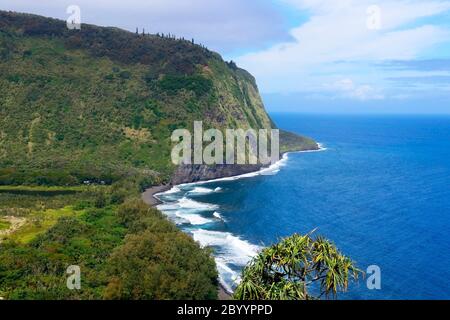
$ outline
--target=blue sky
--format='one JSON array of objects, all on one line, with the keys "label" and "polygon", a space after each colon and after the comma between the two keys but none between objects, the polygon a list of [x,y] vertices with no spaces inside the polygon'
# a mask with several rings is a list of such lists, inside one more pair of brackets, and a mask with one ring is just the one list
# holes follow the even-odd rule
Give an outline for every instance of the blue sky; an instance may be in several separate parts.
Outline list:
[{"label": "blue sky", "polygon": [[151,32],[164,32],[195,39],[220,53],[227,59],[232,59],[255,75],[268,111],[316,112],[321,113],[450,113],[450,0],[206,0],[130,0],[126,1],[110,0],[39,0],[0,0],[0,9],[35,13],[65,19],[67,6],[75,4],[80,6],[83,22],[120,27],[133,31],[139,27]]}]

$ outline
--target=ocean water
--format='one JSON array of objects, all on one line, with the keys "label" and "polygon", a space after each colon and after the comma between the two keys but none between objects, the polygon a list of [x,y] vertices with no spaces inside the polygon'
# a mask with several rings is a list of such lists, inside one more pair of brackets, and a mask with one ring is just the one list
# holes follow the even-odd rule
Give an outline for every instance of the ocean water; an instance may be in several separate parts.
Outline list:
[{"label": "ocean water", "polygon": [[160,207],[171,219],[203,245],[214,247],[221,282],[230,290],[238,283],[241,269],[260,249],[294,233],[306,233],[314,229],[331,240],[363,270],[372,264],[381,267],[382,290],[369,290],[364,279],[352,285],[347,293],[339,297],[345,299],[450,299],[450,117],[412,116],[327,116],[272,114],[273,118],[280,128],[310,136],[323,144],[325,151],[309,153],[291,153],[269,171],[274,175],[251,174],[244,177],[204,183],[178,186],[167,193],[158,196],[165,202]]}]

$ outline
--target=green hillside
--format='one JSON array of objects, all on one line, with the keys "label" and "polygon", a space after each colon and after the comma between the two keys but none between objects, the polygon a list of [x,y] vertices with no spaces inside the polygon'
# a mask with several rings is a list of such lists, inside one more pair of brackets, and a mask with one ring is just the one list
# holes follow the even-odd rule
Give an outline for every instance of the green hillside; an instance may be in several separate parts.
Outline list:
[{"label": "green hillside", "polygon": [[272,124],[264,109],[254,78],[234,64],[224,62],[219,55],[189,41],[165,36],[136,34],[117,29],[83,25],[81,31],[67,29],[65,22],[31,15],[0,12],[0,184],[38,184],[75,185],[86,180],[112,182],[131,175],[168,177],[172,169],[170,162],[170,133],[177,128],[190,128],[194,120],[203,120],[206,126],[225,128],[271,128]]}]

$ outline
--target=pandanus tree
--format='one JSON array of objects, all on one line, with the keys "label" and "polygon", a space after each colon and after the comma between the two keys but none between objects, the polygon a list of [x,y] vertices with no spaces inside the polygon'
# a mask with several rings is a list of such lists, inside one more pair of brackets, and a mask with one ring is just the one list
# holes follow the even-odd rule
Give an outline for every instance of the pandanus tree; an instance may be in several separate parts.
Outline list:
[{"label": "pandanus tree", "polygon": [[304,236],[296,234],[283,240],[279,243],[265,249],[249,263],[242,273],[242,280],[233,297],[238,300],[307,300],[327,298],[337,298],[337,293],[347,291],[350,280],[357,280],[360,273],[352,260],[341,253],[334,244],[322,237],[312,237],[313,233]]}]

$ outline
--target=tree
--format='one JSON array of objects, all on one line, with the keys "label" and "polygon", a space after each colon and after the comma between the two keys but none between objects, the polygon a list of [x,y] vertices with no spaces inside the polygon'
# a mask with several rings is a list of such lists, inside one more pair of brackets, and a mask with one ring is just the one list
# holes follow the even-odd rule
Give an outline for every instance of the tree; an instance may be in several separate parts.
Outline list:
[{"label": "tree", "polygon": [[[214,261],[208,250],[199,248],[197,244],[187,235],[174,230],[173,232],[156,232],[148,230],[140,233],[127,236],[124,245],[116,249],[111,256],[109,263],[109,282],[102,298],[109,300],[211,300],[217,299],[217,273]],[[153,228],[165,228],[160,224],[155,226],[155,220]],[[172,228],[167,222],[167,230]]]},{"label": "tree", "polygon": [[313,238],[311,234],[303,236],[296,234],[270,247],[265,249],[247,265],[242,274],[242,281],[235,292],[234,298],[238,300],[306,300],[337,297],[338,292],[346,292],[350,278],[357,280],[360,273],[351,259],[341,254],[334,244],[322,237]]}]

